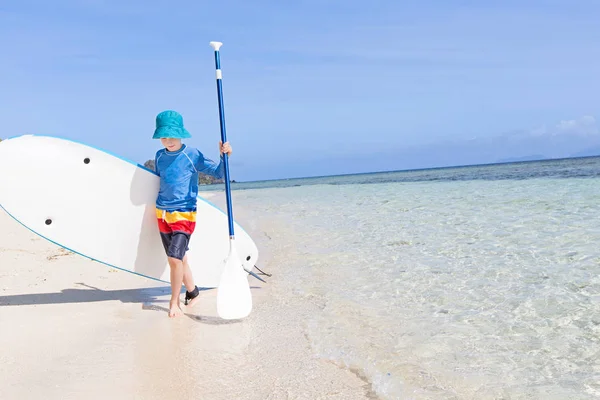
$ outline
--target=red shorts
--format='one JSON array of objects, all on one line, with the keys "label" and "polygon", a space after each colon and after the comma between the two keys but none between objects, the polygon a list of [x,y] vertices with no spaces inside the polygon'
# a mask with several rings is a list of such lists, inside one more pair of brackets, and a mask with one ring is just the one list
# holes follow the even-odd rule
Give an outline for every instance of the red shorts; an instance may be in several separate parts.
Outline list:
[{"label": "red shorts", "polygon": [[157,208],[156,213],[160,235],[167,256],[181,260],[183,260],[185,253],[190,249],[188,248],[190,238],[195,229],[196,221],[196,210],[183,210],[169,211],[161,210]]}]

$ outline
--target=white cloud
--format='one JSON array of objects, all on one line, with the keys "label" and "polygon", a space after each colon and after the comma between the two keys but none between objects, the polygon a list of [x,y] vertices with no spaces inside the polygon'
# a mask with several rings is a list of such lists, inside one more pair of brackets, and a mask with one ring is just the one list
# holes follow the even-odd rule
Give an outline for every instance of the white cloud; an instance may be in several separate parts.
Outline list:
[{"label": "white cloud", "polygon": [[564,120],[559,123],[556,127],[556,134],[564,134],[586,136],[595,135],[599,135],[599,129],[596,120],[593,116],[584,116],[576,120]]},{"label": "white cloud", "polygon": [[600,135],[600,130],[594,116],[587,115],[577,119],[567,120],[561,120],[559,123],[552,127],[547,127],[545,124],[531,130],[530,134],[537,137],[544,136],[557,136],[561,135],[580,136],[584,137]]}]

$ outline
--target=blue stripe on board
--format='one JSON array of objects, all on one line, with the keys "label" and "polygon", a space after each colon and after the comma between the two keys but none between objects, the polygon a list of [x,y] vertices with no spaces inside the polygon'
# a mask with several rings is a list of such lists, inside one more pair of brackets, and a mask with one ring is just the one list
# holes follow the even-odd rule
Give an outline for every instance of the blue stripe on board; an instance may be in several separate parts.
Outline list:
[{"label": "blue stripe on board", "polygon": [[56,245],[90,260],[100,263],[113,268],[140,276],[163,283],[170,284],[170,282],[155,278],[150,276],[144,275],[134,271],[121,268],[93,258],[72,249],[48,238],[24,224],[14,216],[0,204],[0,208],[2,208],[7,214],[21,225],[30,231],[39,236]]}]

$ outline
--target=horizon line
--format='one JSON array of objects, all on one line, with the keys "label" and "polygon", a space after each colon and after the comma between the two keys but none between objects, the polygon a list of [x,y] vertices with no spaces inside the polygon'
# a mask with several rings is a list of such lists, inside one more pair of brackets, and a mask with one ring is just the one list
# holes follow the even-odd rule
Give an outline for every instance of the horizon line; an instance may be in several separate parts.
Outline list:
[{"label": "horizon line", "polygon": [[[409,169],[385,170],[372,171],[368,172],[349,173],[326,175],[318,175],[300,176],[284,178],[265,179],[242,181],[235,180],[235,184],[259,183],[266,182],[270,182],[290,180],[312,179],[336,177],[355,176],[365,175],[382,174],[402,172],[410,172],[434,170],[460,168],[465,168],[483,166],[489,166],[513,164],[523,164],[544,161],[559,161],[575,159],[596,158],[600,157],[600,155],[557,157],[559,158],[547,157],[537,159],[517,161],[507,161],[503,162],[499,161],[486,163],[464,164],[428,167]],[[213,184],[206,184],[202,186],[209,186],[220,185],[217,183]]]}]

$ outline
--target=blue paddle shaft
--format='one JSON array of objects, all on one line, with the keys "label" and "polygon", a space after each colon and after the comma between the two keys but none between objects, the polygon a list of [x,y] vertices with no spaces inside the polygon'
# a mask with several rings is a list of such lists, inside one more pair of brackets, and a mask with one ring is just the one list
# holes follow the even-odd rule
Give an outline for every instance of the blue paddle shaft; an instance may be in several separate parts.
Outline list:
[{"label": "blue paddle shaft", "polygon": [[[215,48],[215,57],[216,77],[219,111],[220,121],[221,139],[223,143],[227,143],[226,137],[226,133],[223,98],[222,81],[219,50]],[[234,230],[230,182],[230,178],[228,160],[228,155],[224,153],[223,155],[224,161],[225,183],[226,192],[227,210],[229,226],[229,234],[232,239],[234,236]]]}]

